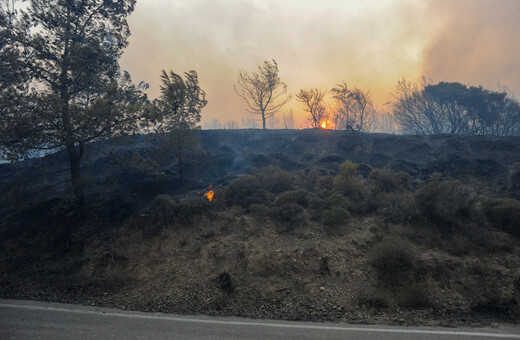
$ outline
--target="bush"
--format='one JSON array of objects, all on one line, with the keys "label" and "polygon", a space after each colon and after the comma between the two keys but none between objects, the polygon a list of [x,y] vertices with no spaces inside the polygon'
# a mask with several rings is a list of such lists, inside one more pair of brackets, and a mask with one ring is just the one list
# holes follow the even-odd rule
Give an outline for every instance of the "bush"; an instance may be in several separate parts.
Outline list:
[{"label": "bush", "polygon": [[409,279],[416,262],[416,257],[413,252],[411,243],[402,239],[387,239],[375,244],[369,252],[368,257],[369,264],[376,272],[379,280],[389,285],[394,286],[404,282]]},{"label": "bush", "polygon": [[304,207],[308,206],[309,201],[311,196],[309,192],[305,190],[296,190],[290,191],[283,192],[277,195],[275,199],[275,205],[282,205],[288,203],[295,203],[300,205]]},{"label": "bush", "polygon": [[279,206],[278,206],[271,209],[271,215],[273,218],[282,222],[293,224],[299,223],[304,221],[304,209],[299,205],[295,203],[285,203]]},{"label": "bush", "polygon": [[279,168],[270,166],[264,168],[259,172],[254,174],[259,180],[261,187],[270,192],[276,194],[293,189],[293,179],[292,175],[288,172]]},{"label": "bush", "polygon": [[427,287],[423,284],[412,284],[411,286],[403,287],[397,295],[398,303],[400,306],[408,308],[422,308],[431,306],[432,303],[430,298],[430,294]]},{"label": "bush", "polygon": [[369,178],[373,183],[379,192],[384,192],[403,191],[407,189],[408,182],[410,179],[410,174],[401,171],[399,172],[394,172],[388,169],[375,169],[370,172]]},{"label": "bush", "polygon": [[312,197],[309,202],[308,207],[308,211],[310,215],[310,218],[316,220],[320,219],[322,216],[323,211],[327,206],[327,205],[326,201],[317,197]]},{"label": "bush", "polygon": [[268,193],[263,189],[259,180],[256,176],[246,175],[234,180],[226,189],[224,193],[224,202],[230,206],[237,205],[247,209],[253,204],[262,204],[267,205],[271,200]]},{"label": "bush", "polygon": [[169,195],[163,194],[157,196],[152,203],[151,210],[151,218],[153,224],[161,226],[167,226],[175,222],[187,224],[192,223],[195,217],[200,215],[207,208],[208,204],[203,200],[201,198],[184,202],[176,202]]},{"label": "bush", "polygon": [[504,198],[494,198],[485,200],[482,203],[482,209],[487,218],[495,227],[503,230],[520,238],[520,201]]},{"label": "bush", "polygon": [[415,200],[421,216],[434,223],[446,231],[463,223],[471,219],[475,201],[476,201],[476,195],[473,190],[463,184],[459,181],[454,180],[438,181],[437,180],[428,183],[415,191]]},{"label": "bush", "polygon": [[344,208],[340,206],[334,206],[322,212],[322,220],[323,224],[330,226],[337,226],[346,223],[349,216],[349,215],[348,211]]}]

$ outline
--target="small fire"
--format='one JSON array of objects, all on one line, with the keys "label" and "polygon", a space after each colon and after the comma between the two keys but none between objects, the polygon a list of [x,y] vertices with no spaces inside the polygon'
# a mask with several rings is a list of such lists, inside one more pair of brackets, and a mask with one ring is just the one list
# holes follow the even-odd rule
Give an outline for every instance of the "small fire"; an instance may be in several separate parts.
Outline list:
[{"label": "small fire", "polygon": [[214,196],[214,192],[211,188],[214,186],[212,185],[209,186],[210,190],[209,192],[208,190],[208,192],[204,194],[204,197],[208,199],[211,202],[213,200]]},{"label": "small fire", "polygon": [[327,125],[326,121],[323,121],[321,124],[321,128],[326,129],[327,127]]}]

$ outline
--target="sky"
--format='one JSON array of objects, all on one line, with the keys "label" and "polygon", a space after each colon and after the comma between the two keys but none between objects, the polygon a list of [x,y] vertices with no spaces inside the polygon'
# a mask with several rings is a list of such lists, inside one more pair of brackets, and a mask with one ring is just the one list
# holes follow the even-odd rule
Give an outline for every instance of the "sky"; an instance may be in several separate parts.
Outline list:
[{"label": "sky", "polygon": [[[385,107],[398,80],[403,78],[419,83],[423,77],[429,82],[454,81],[474,85],[482,85],[493,90],[508,88],[520,99],[520,19],[520,0],[510,0],[276,0],[138,0],[136,9],[129,19],[131,33],[130,42],[121,59],[121,66],[129,71],[135,83],[144,80],[150,84],[149,95],[152,99],[159,95],[160,73],[163,68],[180,74],[190,70],[197,71],[201,87],[207,94],[208,105],[202,110],[202,125],[209,127],[215,118],[221,122],[253,118],[233,90],[240,68],[252,73],[266,60],[276,59],[281,80],[287,84],[289,93],[294,94],[303,89],[317,88],[327,90],[344,81],[350,86],[369,91],[376,106]],[[292,109],[298,127],[304,127],[306,115],[301,104],[294,99],[280,111],[288,113]]]}]

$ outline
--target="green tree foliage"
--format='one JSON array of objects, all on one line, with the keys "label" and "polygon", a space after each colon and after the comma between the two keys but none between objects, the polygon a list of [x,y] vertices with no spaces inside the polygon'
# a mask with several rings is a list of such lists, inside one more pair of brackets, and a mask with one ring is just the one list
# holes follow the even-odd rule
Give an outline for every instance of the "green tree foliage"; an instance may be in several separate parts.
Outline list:
[{"label": "green tree foliage", "polygon": [[278,75],[278,65],[274,59],[271,61],[265,61],[263,66],[258,66],[258,72],[249,73],[244,70],[240,70],[237,82],[234,86],[235,91],[247,107],[248,112],[261,115],[263,124],[263,129],[266,129],[266,119],[270,117],[274,114],[284,105],[290,101],[291,96],[287,94],[287,85],[281,81]]},{"label": "green tree foliage", "polygon": [[485,89],[481,87],[469,86],[458,83],[443,82],[433,85],[423,84],[419,86],[401,79],[398,83],[394,94],[393,111],[394,118],[404,131],[419,134],[437,134],[486,135],[507,136],[520,134],[520,104],[505,92],[498,92]]},{"label": "green tree foliage", "polygon": [[185,80],[179,75],[171,71],[167,73],[163,70],[161,76],[161,97],[154,102],[155,112],[155,130],[161,138],[162,146],[168,149],[173,148],[178,161],[179,174],[181,182],[184,180],[183,171],[183,159],[186,153],[191,151],[200,147],[199,138],[195,135],[195,131],[201,128],[196,125],[200,122],[201,116],[201,111],[207,103],[205,96],[205,92],[200,88],[197,73],[193,70],[185,73]]},{"label": "green tree foliage", "polygon": [[[118,64],[118,59],[126,45],[130,33],[126,18],[134,9],[135,0],[108,1],[104,0],[31,0],[27,9],[16,11],[10,5],[3,2],[1,20],[8,20],[8,28],[2,31],[2,51],[7,50],[11,53],[6,56],[2,53],[2,68],[5,60],[24,76],[25,82],[19,87],[18,92],[23,92],[23,97],[18,96],[18,105],[10,106],[3,95],[0,120],[2,156],[11,160],[20,159],[33,155],[35,151],[65,150],[70,164],[71,178],[75,196],[78,202],[84,202],[83,182],[81,174],[81,162],[85,145],[89,142],[130,132],[134,129],[140,105],[147,99],[141,91],[141,86],[132,85],[128,73],[121,71]],[[17,80],[11,76],[7,79],[2,78],[1,88],[14,86]]]}]

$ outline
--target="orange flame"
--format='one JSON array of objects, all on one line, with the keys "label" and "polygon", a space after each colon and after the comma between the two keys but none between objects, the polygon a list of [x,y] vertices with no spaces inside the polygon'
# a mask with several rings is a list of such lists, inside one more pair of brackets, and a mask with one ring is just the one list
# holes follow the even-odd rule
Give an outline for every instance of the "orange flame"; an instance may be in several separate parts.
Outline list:
[{"label": "orange flame", "polygon": [[327,127],[327,123],[328,122],[324,121],[321,123],[321,127],[322,129],[326,129]]},{"label": "orange flame", "polygon": [[[211,190],[210,191],[204,194],[205,199],[206,198],[211,202],[213,200],[214,196],[214,192],[215,191]],[[214,185],[210,185],[209,188],[211,189],[213,186]]]}]

